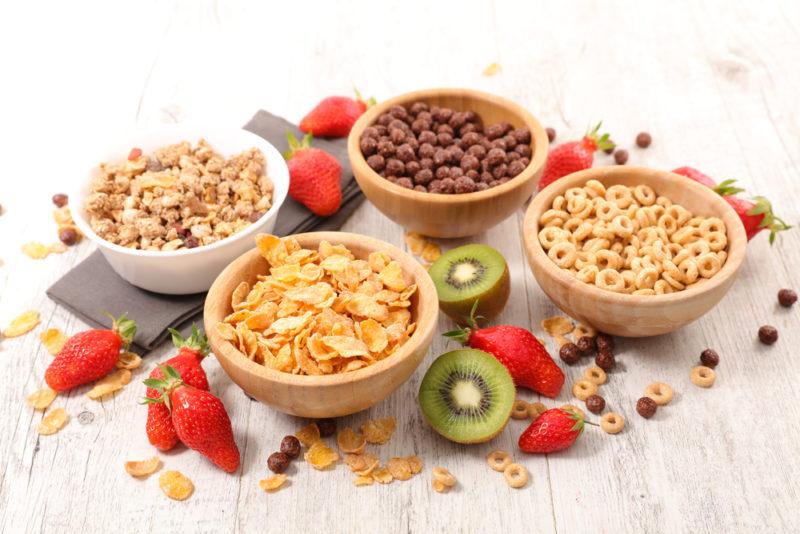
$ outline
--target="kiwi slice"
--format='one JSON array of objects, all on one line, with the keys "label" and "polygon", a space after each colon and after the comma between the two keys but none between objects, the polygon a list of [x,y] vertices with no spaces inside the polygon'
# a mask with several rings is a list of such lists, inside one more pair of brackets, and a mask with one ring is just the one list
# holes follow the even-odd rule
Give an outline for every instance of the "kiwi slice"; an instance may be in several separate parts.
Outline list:
[{"label": "kiwi slice", "polygon": [[448,251],[440,256],[429,268],[429,273],[436,287],[441,310],[461,325],[467,324],[474,304],[478,302],[475,313],[486,321],[490,320],[501,312],[507,302],[510,292],[510,280],[508,268],[505,259],[496,249],[484,244],[469,244]]},{"label": "kiwi slice", "polygon": [[478,443],[490,440],[502,430],[509,419],[515,398],[515,388],[512,377],[504,366],[490,354],[476,349],[460,349],[443,354],[436,359],[426,373],[421,383],[418,400],[424,416],[434,429],[449,440],[460,443]]}]

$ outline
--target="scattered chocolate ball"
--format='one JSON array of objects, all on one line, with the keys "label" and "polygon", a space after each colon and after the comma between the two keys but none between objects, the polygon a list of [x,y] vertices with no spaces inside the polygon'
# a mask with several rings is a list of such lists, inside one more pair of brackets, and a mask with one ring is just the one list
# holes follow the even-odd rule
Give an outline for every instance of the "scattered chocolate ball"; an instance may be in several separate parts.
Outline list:
[{"label": "scattered chocolate ball", "polygon": [[760,327],[758,331],[758,335],[759,339],[762,343],[770,345],[776,342],[778,338],[778,333],[777,329],[773,326],[769,325],[765,325]]},{"label": "scattered chocolate ball", "polygon": [[551,127],[547,127],[545,130],[547,134],[549,142],[553,142],[554,141],[556,137],[556,133],[555,129]]},{"label": "scattered chocolate ball", "polygon": [[68,195],[61,193],[53,195],[52,201],[54,205],[60,208],[68,204]]},{"label": "scattered chocolate ball", "polygon": [[577,363],[580,359],[582,355],[581,352],[576,344],[570,342],[562,345],[559,351],[559,355],[562,361],[563,361],[569,365],[573,365]]},{"label": "scattered chocolate ball", "polygon": [[301,451],[301,445],[299,441],[295,436],[291,435],[286,435],[282,440],[280,446],[280,452],[286,454],[290,459],[294,459],[298,457]]},{"label": "scattered chocolate ball", "polygon": [[316,422],[320,432],[320,437],[328,437],[334,435],[336,432],[337,426],[336,419],[321,419]]},{"label": "scattered chocolate ball", "polygon": [[792,306],[797,300],[797,294],[793,289],[783,288],[778,293],[778,300],[781,306],[788,308]]},{"label": "scattered chocolate ball", "polygon": [[625,165],[628,160],[629,155],[627,150],[623,149],[619,149],[614,152],[614,158],[615,162],[619,165]]},{"label": "scattered chocolate ball", "polygon": [[600,414],[605,407],[605,401],[603,397],[597,394],[593,394],[588,397],[585,402],[587,410],[595,414]]},{"label": "scattered chocolate ball", "polygon": [[715,350],[709,348],[702,351],[700,358],[701,363],[705,366],[714,369],[719,363],[719,356]]},{"label": "scattered chocolate ball", "polygon": [[249,215],[249,220],[251,223],[255,223],[257,221],[263,216],[265,212],[263,211],[254,211]]},{"label": "scattered chocolate ball", "polygon": [[652,140],[651,135],[647,132],[642,132],[637,135],[636,139],[636,143],[638,147],[643,148],[647,148],[651,144]]},{"label": "scattered chocolate ball", "polygon": [[68,246],[74,245],[78,239],[78,235],[75,229],[70,227],[61,227],[58,231],[58,236],[60,241],[64,244]]},{"label": "scattered chocolate ball", "polygon": [[606,349],[609,351],[613,352],[615,346],[613,338],[609,334],[599,333],[595,339],[596,346],[598,350]]},{"label": "scattered chocolate ball", "polygon": [[288,467],[291,461],[290,457],[286,453],[282,452],[275,452],[270,455],[268,459],[267,465],[270,471],[277,473],[283,473]]},{"label": "scattered chocolate ball", "polygon": [[595,352],[596,348],[597,348],[595,338],[591,336],[585,336],[578,339],[577,344],[578,348],[584,356],[588,356]]},{"label": "scattered chocolate ball", "polygon": [[614,367],[616,363],[613,353],[608,350],[601,349],[598,353],[595,359],[595,364],[599,367],[605,371],[611,371]]},{"label": "scattered chocolate ball", "polygon": [[644,418],[648,419],[654,415],[657,409],[657,405],[655,401],[649,397],[644,396],[637,400],[636,406],[636,410],[638,414]]}]

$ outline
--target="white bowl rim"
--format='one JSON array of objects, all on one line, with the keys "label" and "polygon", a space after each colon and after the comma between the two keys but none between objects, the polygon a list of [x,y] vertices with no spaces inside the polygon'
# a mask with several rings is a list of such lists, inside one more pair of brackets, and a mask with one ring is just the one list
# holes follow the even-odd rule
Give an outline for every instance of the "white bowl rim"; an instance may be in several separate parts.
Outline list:
[{"label": "white bowl rim", "polygon": [[[83,215],[83,206],[70,206],[70,212],[75,223],[83,234],[99,245],[119,253],[131,256],[164,258],[195,255],[222,247],[238,239],[249,236],[260,229],[260,222],[267,218],[275,216],[288,195],[288,168],[285,164],[287,179],[287,186],[285,190],[278,191],[274,179],[268,174],[273,183],[273,194],[271,206],[260,218],[243,229],[223,239],[211,244],[189,249],[181,249],[173,251],[158,251],[134,249],[112,243],[102,238],[94,232]],[[163,124],[155,127],[138,129],[130,137],[142,136],[155,131],[174,131],[177,135],[180,131],[185,137],[187,131],[199,132],[220,131],[236,129],[237,135],[242,134],[252,139],[254,144],[262,151],[273,151],[279,155],[280,151],[270,142],[258,135],[243,128],[205,125],[191,122],[182,122],[171,124]],[[84,199],[86,195],[81,192],[86,183],[82,181],[73,186],[69,194],[69,199]],[[195,133],[196,140],[189,140],[192,144],[205,136]],[[97,162],[88,168],[90,174],[101,162]],[[281,198],[276,198],[276,193],[280,194]],[[177,139],[175,143],[182,141]]]}]

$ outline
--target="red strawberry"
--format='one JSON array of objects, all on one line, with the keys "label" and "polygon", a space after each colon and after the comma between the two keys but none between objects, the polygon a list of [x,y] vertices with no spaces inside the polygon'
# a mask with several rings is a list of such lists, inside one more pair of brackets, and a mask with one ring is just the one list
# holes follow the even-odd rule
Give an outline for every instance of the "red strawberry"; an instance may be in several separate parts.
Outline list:
[{"label": "red strawberry", "polygon": [[342,198],[340,182],[341,172],[341,167],[337,159],[323,150],[311,147],[310,143],[312,138],[312,134],[307,134],[301,143],[289,132],[287,136],[290,149],[284,153],[290,174],[289,195],[304,205],[317,215],[324,216],[332,215],[340,208]]},{"label": "red strawberry", "polygon": [[240,464],[240,454],[234,439],[231,422],[223,404],[219,399],[207,391],[195,388],[184,383],[179,373],[172,366],[161,366],[165,378],[160,380],[149,378],[143,382],[150,388],[155,388],[162,396],[158,399],[144,399],[148,403],[164,403],[171,414],[173,423],[178,436],[183,443],[210,459],[214,464],[229,473],[236,471]]},{"label": "red strawberry", "polygon": [[369,106],[375,104],[374,97],[365,102],[356,89],[356,99],[342,96],[333,96],[325,98],[302,119],[299,125],[300,130],[318,137],[344,137],[348,136],[353,125]]},{"label": "red strawberry", "polygon": [[739,216],[744,226],[748,241],[764,229],[770,229],[769,244],[773,243],[778,232],[787,230],[792,227],[774,214],[770,201],[762,196],[755,196],[750,200],[735,196],[745,190],[735,186],[735,180],[726,180],[718,184],[710,177],[691,167],[680,167],[671,171],[689,178],[713,189],[727,201]]},{"label": "red strawberry", "polygon": [[596,127],[585,135],[581,140],[564,143],[551,150],[547,159],[542,176],[539,182],[538,188],[539,192],[552,182],[569,174],[590,168],[593,163],[593,153],[597,150],[611,149],[615,146],[607,133],[598,137],[600,128],[602,123],[598,123]]},{"label": "red strawberry", "polygon": [[582,433],[584,426],[584,420],[581,415],[571,411],[555,408],[544,412],[536,418],[520,437],[518,443],[521,450],[530,453],[549,453],[559,451],[570,447]]},{"label": "red strawberry", "polygon": [[[185,383],[198,389],[208,391],[209,387],[206,374],[201,365],[202,359],[207,355],[209,350],[207,337],[199,332],[197,325],[192,326],[192,335],[187,339],[183,339],[178,331],[171,329],[173,343],[179,348],[179,353],[161,364],[171,366],[179,372]],[[170,450],[179,442],[169,411],[163,402],[149,402],[148,407],[148,413],[146,425],[146,433],[151,444],[161,450]],[[157,400],[161,396],[155,388],[147,388],[146,398]],[[165,378],[160,367],[156,367],[150,374],[148,378],[157,379]]]},{"label": "red strawberry", "polygon": [[124,314],[117,319],[113,319],[112,329],[94,329],[78,333],[70,338],[48,367],[45,373],[45,379],[49,387],[57,391],[64,391],[102,378],[114,369],[118,360],[120,349],[126,346],[131,342],[136,330],[136,323],[128,318]]},{"label": "red strawberry", "polygon": [[558,395],[565,380],[565,375],[549,354],[546,349],[530,331],[516,326],[504,325],[478,329],[474,319],[474,305],[473,312],[468,322],[470,328],[460,328],[444,334],[446,336],[493,355],[508,369],[516,385],[527,388],[554,399]]}]

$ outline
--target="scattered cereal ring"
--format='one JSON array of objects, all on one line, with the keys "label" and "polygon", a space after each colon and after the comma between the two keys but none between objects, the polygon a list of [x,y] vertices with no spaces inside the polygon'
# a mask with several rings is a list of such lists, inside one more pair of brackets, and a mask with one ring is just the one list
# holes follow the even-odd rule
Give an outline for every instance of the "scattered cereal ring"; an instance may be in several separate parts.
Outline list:
[{"label": "scattered cereal ring", "polygon": [[503,473],[508,485],[513,488],[521,488],[527,484],[529,477],[527,469],[523,466],[519,464],[512,463],[507,465]]},{"label": "scattered cereal ring", "polygon": [[531,419],[535,419],[545,411],[547,410],[546,406],[540,402],[537,402],[529,404],[528,409],[528,415]]},{"label": "scattered cereal ring", "polygon": [[572,391],[573,395],[580,400],[584,401],[590,396],[596,393],[598,389],[597,384],[588,380],[583,379],[577,381],[573,384]]},{"label": "scattered cereal ring", "polygon": [[653,382],[645,388],[645,396],[649,397],[655,401],[657,405],[661,406],[669,404],[673,397],[674,393],[672,388],[668,384],[661,382]]},{"label": "scattered cereal ring", "polygon": [[488,465],[494,470],[499,472],[503,472],[510,463],[511,465],[511,458],[509,454],[505,451],[500,450],[496,450],[489,453],[486,458]]},{"label": "scattered cereal ring", "polygon": [[690,376],[692,382],[699,387],[708,388],[714,384],[716,376],[714,369],[704,366],[697,366],[692,369]]},{"label": "scattered cereal ring", "polygon": [[584,375],[587,380],[599,386],[606,383],[607,379],[607,375],[604,370],[597,366],[593,366],[588,368],[584,371]]},{"label": "scattered cereal ring", "polygon": [[624,427],[625,422],[624,417],[613,412],[608,412],[601,417],[600,425],[602,430],[610,434],[618,434]]},{"label": "scattered cereal ring", "polygon": [[521,399],[516,399],[512,408],[511,417],[515,419],[528,419],[528,410],[529,404],[525,400]]}]

